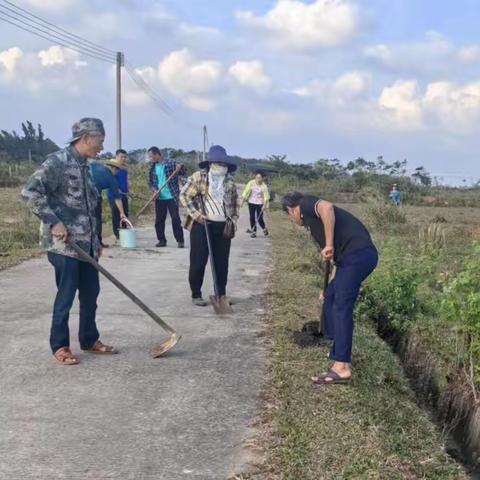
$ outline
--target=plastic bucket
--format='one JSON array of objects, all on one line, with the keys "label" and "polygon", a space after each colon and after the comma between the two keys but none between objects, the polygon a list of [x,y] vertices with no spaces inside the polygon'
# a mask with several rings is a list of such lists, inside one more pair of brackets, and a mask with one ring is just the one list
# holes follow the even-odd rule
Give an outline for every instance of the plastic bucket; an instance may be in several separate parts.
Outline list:
[{"label": "plastic bucket", "polygon": [[137,244],[136,233],[131,222],[127,220],[123,220],[122,223],[126,225],[127,228],[120,228],[119,232],[120,244],[121,248],[136,248]]}]

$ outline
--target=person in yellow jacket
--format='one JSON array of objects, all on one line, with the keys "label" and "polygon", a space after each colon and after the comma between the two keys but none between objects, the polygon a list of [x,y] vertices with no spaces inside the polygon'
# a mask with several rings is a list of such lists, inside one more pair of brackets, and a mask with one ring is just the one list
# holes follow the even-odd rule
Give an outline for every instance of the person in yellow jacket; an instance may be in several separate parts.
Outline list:
[{"label": "person in yellow jacket", "polygon": [[250,233],[252,238],[256,238],[257,226],[257,222],[263,230],[265,236],[268,236],[269,233],[264,220],[264,212],[269,206],[270,196],[269,191],[262,174],[259,171],[255,176],[255,178],[248,182],[243,192],[241,206],[243,206],[245,202],[248,202],[250,218],[250,229],[248,229],[246,233]]}]

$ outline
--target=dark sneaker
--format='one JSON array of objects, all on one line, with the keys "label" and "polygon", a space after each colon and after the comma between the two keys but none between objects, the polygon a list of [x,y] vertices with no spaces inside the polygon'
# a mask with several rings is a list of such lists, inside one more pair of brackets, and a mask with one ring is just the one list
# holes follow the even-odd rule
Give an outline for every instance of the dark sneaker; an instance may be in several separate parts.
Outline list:
[{"label": "dark sneaker", "polygon": [[156,245],[156,247],[166,247],[167,243],[166,241],[159,241]]},{"label": "dark sneaker", "polygon": [[250,234],[254,232],[250,229],[247,229],[246,232],[248,234]]},{"label": "dark sneaker", "polygon": [[204,307],[208,305],[207,302],[200,297],[198,298],[192,298],[192,303],[196,306]]},{"label": "dark sneaker", "polygon": [[178,242],[178,248],[185,248],[185,246],[184,242]]},{"label": "dark sneaker", "polygon": [[266,228],[263,230],[264,236],[268,236],[269,234],[269,232],[267,228]]},{"label": "dark sneaker", "polygon": [[250,236],[252,238],[256,238],[256,232],[252,232]]}]

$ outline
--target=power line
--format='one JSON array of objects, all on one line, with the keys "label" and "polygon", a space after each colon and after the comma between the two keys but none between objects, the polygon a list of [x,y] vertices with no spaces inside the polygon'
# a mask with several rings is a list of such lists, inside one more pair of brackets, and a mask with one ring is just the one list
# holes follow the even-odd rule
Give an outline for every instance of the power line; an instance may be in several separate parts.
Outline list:
[{"label": "power line", "polygon": [[169,106],[167,102],[162,99],[158,94],[143,78],[135,69],[129,62],[125,62],[125,68],[130,77],[153,101],[159,105],[159,106],[166,114],[170,115],[174,113],[174,110]]},{"label": "power line", "polygon": [[0,15],[0,20],[1,20],[23,30],[46,40],[52,43],[57,44],[64,47],[69,49],[74,50],[85,55],[107,63],[115,63],[115,61],[98,56],[92,54],[81,50],[71,45],[69,45],[63,42],[59,41],[52,42],[52,39],[39,33],[17,24],[5,18]]},{"label": "power line", "polygon": [[[52,23],[45,20],[21,7],[16,5],[8,0],[0,0],[4,3],[9,5],[15,9],[10,8],[6,6],[2,7],[16,13],[24,18],[26,18],[30,21],[50,30],[57,30],[61,35],[65,35],[77,41],[77,42],[86,44],[105,54],[116,54],[116,52],[84,38],[70,32]],[[40,24],[33,19],[39,20],[42,23]],[[21,13],[17,13],[16,11],[23,12],[26,16]]]},{"label": "power line", "polygon": [[142,77],[129,62],[125,61],[125,68],[129,76],[140,89],[153,101],[154,105],[163,111],[167,115],[174,120],[194,130],[200,129],[200,127],[182,118],[178,117],[174,109],[164,100],[161,97]]},{"label": "power line", "polygon": [[[113,63],[114,61],[113,56],[108,56],[105,54],[97,52],[94,50],[72,42],[67,38],[37,27],[4,11],[0,10],[0,19],[30,33],[31,33],[47,40],[52,43],[57,43],[63,46],[92,57]],[[0,6],[0,9],[5,7]]]}]

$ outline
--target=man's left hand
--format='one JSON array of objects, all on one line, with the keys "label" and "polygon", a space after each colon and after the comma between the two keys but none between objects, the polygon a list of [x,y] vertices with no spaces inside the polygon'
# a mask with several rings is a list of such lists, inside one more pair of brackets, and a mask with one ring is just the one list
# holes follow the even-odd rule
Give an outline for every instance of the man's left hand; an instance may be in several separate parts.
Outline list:
[{"label": "man's left hand", "polygon": [[332,246],[326,246],[325,248],[321,250],[321,255],[324,261],[326,262],[332,260],[334,256],[334,247]]}]

